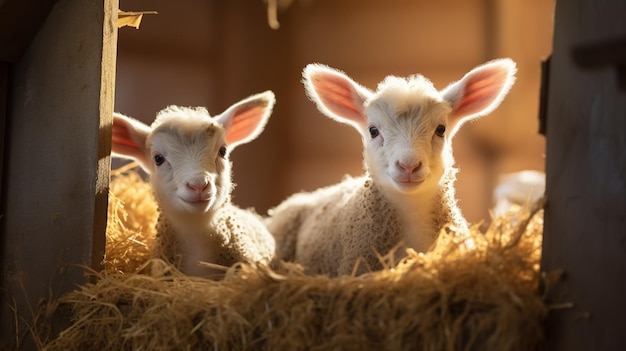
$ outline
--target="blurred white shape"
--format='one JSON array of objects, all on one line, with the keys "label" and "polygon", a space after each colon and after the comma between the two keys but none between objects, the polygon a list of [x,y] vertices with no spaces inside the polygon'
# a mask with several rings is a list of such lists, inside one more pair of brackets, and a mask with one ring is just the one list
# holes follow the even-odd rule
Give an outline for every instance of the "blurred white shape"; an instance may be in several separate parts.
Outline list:
[{"label": "blurred white shape", "polygon": [[525,170],[519,172],[509,173],[501,176],[497,186],[494,191],[494,200],[493,213],[496,217],[503,214],[507,211],[514,205],[522,206],[533,203],[543,196],[545,192],[545,173],[532,170]]}]

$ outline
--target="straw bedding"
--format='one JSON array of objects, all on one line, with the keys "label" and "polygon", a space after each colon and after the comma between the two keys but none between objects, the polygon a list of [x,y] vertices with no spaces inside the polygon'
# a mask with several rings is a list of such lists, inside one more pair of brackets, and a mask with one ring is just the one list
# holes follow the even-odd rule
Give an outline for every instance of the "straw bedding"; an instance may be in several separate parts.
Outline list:
[{"label": "straw bedding", "polygon": [[[434,249],[426,255],[412,252],[396,266],[357,277],[329,278],[325,276],[306,276],[298,265],[285,264],[279,269],[242,265],[229,268],[223,281],[215,281],[186,277],[164,262],[150,259],[157,210],[148,185],[135,172],[116,173],[112,181],[105,269],[96,274],[95,281],[67,294],[54,303],[56,312],[63,311],[69,320],[68,326],[43,346],[48,350],[443,350],[533,350],[542,338],[542,324],[547,308],[538,293],[540,252],[543,216],[540,203],[533,209],[512,208],[506,215],[494,220],[485,232],[473,227],[470,246],[449,228],[444,229]],[[394,262],[392,257],[381,257],[382,262]]]}]

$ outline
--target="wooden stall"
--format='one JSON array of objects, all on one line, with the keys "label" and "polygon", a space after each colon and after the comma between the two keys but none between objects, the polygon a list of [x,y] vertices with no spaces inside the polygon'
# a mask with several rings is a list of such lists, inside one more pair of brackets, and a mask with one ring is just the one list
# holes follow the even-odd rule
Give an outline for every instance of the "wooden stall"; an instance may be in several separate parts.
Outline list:
[{"label": "wooden stall", "polygon": [[[268,128],[257,141],[234,152],[235,202],[243,207],[253,206],[262,213],[295,191],[312,189],[338,181],[346,173],[361,173],[361,145],[355,132],[321,116],[302,91],[301,70],[307,63],[320,62],[339,68],[372,89],[386,74],[407,75],[423,72],[440,88],[476,65],[493,58],[509,56],[518,62],[519,71],[516,86],[496,113],[461,131],[454,143],[461,171],[457,185],[462,208],[473,223],[486,218],[498,174],[525,169],[544,170],[544,151],[547,156],[547,205],[542,267],[545,272],[565,271],[563,280],[546,282],[548,302],[553,308],[548,317],[544,350],[626,350],[623,292],[626,288],[626,170],[626,107],[625,4],[608,0],[571,0],[555,2],[550,0],[392,1],[279,1],[279,30],[268,27],[264,1],[137,1],[123,3],[126,10],[155,10],[160,13],[137,29],[123,29],[118,42],[117,0],[88,1],[76,0],[40,1],[0,0],[0,269],[0,347],[15,345],[27,351],[39,347],[28,329],[39,301],[56,297],[88,281],[86,266],[99,270],[104,251],[107,199],[110,164],[110,128],[113,109],[150,122],[158,110],[170,104],[207,106],[213,115],[245,96],[271,88],[279,98]],[[553,51],[544,89],[547,144],[538,133],[540,61]]]}]

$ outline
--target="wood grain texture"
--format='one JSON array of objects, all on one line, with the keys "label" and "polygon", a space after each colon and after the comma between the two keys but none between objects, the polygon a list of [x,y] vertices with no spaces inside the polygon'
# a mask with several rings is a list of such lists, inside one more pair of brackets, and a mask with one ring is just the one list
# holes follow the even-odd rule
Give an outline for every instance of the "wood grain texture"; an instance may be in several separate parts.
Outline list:
[{"label": "wood grain texture", "polygon": [[576,45],[626,36],[626,23],[622,20],[626,9],[626,3],[604,0],[572,0],[557,2],[555,22],[554,45],[550,71],[547,113],[547,188],[548,204],[546,210],[542,270],[549,272],[559,268],[565,270],[565,278],[554,287],[549,295],[549,302],[554,304],[569,302],[574,303],[574,308],[551,311],[548,320],[545,350],[626,350],[626,335],[623,331],[626,324],[626,301],[624,297],[626,285],[626,95],[620,90],[615,68],[610,66],[589,68],[578,65],[571,54]]},{"label": "wood grain texture", "polygon": [[37,348],[26,328],[38,303],[43,299],[53,298],[87,281],[85,267],[101,268],[104,250],[109,171],[110,140],[114,94],[117,0],[90,1],[68,0],[57,2],[20,60],[11,66],[9,74],[3,193],[3,209],[1,246],[2,288],[0,348],[31,350]]}]

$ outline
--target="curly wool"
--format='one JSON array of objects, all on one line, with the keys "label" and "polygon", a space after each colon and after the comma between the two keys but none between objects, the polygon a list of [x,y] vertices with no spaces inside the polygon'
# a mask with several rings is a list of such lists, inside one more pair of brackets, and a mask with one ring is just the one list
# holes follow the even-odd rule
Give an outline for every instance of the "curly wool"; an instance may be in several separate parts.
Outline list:
[{"label": "curly wool", "polygon": [[[295,261],[303,265],[308,273],[315,274],[327,273],[331,276],[358,274],[382,269],[386,258],[389,266],[393,266],[406,255],[406,248],[402,242],[402,222],[395,208],[387,199],[368,174],[357,178],[348,176],[340,183],[308,193],[295,194],[270,211],[270,217],[267,221],[269,230],[275,237],[277,250],[276,260]],[[449,202],[454,199],[454,194],[448,192],[454,181],[454,172],[448,172],[444,178],[444,189],[435,201],[435,215],[431,225],[433,242],[440,229],[446,224],[457,225],[462,228],[466,225],[456,206],[450,206]],[[304,233],[309,234],[298,237]]]},{"label": "curly wool", "polygon": [[[274,255],[274,240],[263,225],[262,218],[251,210],[244,210],[227,202],[215,212],[210,227],[206,228],[206,236],[213,242],[215,254],[211,262],[205,262],[213,266],[222,266],[223,270],[218,268],[216,273],[223,272],[229,267],[237,263],[268,263]],[[155,247],[153,256],[172,264],[179,268],[182,260],[176,231],[165,215],[160,213],[156,227]]]}]

